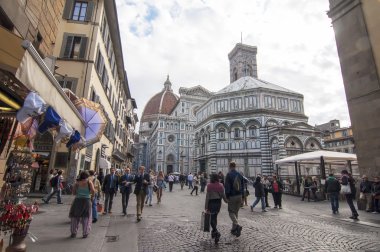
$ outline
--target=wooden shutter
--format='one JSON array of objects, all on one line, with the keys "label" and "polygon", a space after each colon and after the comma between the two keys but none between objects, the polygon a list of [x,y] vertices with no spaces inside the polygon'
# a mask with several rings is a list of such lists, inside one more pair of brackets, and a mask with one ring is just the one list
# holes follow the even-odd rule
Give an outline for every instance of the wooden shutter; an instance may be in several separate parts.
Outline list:
[{"label": "wooden shutter", "polygon": [[66,0],[66,1],[63,13],[63,18],[66,19],[71,19],[71,15],[73,8],[74,4],[74,0]]},{"label": "wooden shutter", "polygon": [[61,49],[60,56],[62,58],[68,58],[71,52],[72,45],[74,38],[73,36],[70,36],[65,33],[63,37],[63,41]]},{"label": "wooden shutter", "polygon": [[86,13],[85,21],[91,21],[91,19],[94,7],[94,3],[93,1],[89,1],[87,6]]},{"label": "wooden shutter", "polygon": [[84,59],[85,58],[86,50],[87,42],[88,38],[86,37],[82,37],[81,40],[80,50],[79,57],[80,59]]}]

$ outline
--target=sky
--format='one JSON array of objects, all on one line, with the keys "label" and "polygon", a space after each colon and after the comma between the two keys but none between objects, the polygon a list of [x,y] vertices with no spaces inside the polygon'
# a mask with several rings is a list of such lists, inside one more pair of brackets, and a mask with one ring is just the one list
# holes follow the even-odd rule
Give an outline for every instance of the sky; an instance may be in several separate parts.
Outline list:
[{"label": "sky", "polygon": [[179,88],[201,85],[211,91],[217,92],[229,84],[229,67],[228,54],[236,44],[241,43],[258,47],[257,60],[259,78],[303,94],[305,113],[309,118],[309,125],[325,123],[333,119],[339,119],[343,128],[351,125],[349,117],[346,99],[334,34],[330,19],[326,14],[329,8],[329,0],[155,0],[116,0],[125,65],[132,97],[136,99],[138,108],[137,113],[140,119],[146,104],[153,95],[161,91],[167,75],[169,74],[174,92],[178,94]]}]

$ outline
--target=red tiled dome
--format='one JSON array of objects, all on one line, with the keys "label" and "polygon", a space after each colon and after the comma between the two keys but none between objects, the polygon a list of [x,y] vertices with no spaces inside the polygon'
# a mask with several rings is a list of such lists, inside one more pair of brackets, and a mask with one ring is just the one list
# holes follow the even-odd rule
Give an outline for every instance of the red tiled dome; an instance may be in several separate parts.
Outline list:
[{"label": "red tiled dome", "polygon": [[163,90],[159,93],[158,93],[151,98],[146,105],[143,112],[141,122],[145,122],[150,120],[147,117],[151,115],[164,114],[169,114],[174,108],[179,98],[173,92],[171,88],[171,84],[168,77],[164,85],[165,86]]}]

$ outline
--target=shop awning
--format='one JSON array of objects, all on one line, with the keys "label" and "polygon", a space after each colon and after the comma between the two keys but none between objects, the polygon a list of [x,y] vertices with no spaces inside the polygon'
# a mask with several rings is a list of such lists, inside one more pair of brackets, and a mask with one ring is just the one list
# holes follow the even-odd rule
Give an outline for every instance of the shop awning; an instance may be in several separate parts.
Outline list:
[{"label": "shop awning", "polygon": [[109,160],[108,162],[108,160],[104,158],[100,158],[99,161],[99,168],[105,169],[109,169],[111,168],[111,164]]},{"label": "shop awning", "polygon": [[37,92],[44,100],[48,104],[53,107],[56,112],[71,125],[74,129],[79,131],[82,135],[84,132],[84,122],[81,116],[69,98],[65,93],[36,50],[29,41],[23,41],[22,45],[26,50],[15,75],[18,80],[26,86],[29,90]]},{"label": "shop awning", "polygon": [[352,154],[339,152],[328,151],[322,150],[318,150],[320,151],[309,152],[297,155],[292,156],[278,160],[275,161],[276,164],[292,163],[297,162],[306,161],[310,162],[315,161],[319,162],[322,156],[324,160],[324,161],[329,162],[350,161],[356,161],[357,159],[356,154]]}]

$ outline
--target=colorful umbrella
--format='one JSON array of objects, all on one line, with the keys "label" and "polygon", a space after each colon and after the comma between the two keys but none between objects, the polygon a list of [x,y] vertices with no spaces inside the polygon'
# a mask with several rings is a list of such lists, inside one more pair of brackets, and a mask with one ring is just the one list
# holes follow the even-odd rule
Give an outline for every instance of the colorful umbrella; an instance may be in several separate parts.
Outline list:
[{"label": "colorful umbrella", "polygon": [[90,101],[84,98],[76,100],[75,105],[82,117],[85,123],[85,132],[84,137],[86,146],[90,145],[99,141],[105,129],[107,120],[103,112],[100,104]]}]

